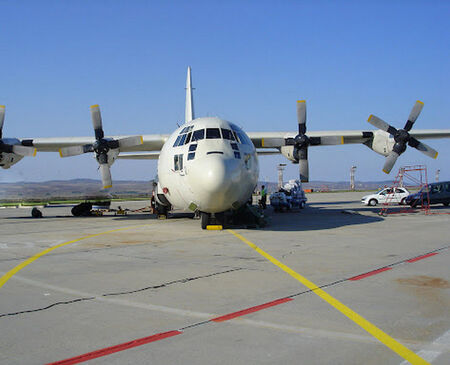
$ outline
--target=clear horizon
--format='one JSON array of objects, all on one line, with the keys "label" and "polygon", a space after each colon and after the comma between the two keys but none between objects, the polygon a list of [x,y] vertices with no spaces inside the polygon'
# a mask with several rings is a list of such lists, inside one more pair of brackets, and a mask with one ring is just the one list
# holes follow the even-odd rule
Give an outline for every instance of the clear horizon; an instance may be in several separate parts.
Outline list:
[{"label": "clear horizon", "polygon": [[[0,5],[3,17],[0,38],[2,81],[0,104],[7,106],[3,137],[31,138],[35,137],[93,136],[88,106],[99,103],[102,111],[104,127],[106,135],[171,133],[184,116],[184,88],[187,66],[192,66],[196,116],[218,116],[236,123],[247,132],[296,130],[296,100],[307,99],[308,131],[335,130],[374,130],[366,121],[372,113],[401,129],[416,99],[423,100],[425,106],[413,129],[448,129],[448,86],[450,82],[450,33],[448,29],[450,2],[402,1],[394,2],[320,1],[312,2],[236,1],[220,2],[210,1],[136,2],[95,0],[90,2],[26,1],[3,1]],[[350,167],[356,165],[356,179],[360,181],[392,181],[401,166],[427,164],[429,181],[433,181],[436,170],[440,169],[440,180],[450,180],[450,139],[423,140],[439,152],[438,160],[432,160],[411,147],[399,159],[390,175],[382,173],[384,158],[362,145],[311,148],[309,152],[311,181],[346,181],[350,179]],[[90,155],[61,159],[57,153],[40,153],[34,158],[25,158],[8,170],[0,169],[0,182],[62,180],[78,178],[99,179],[96,160]],[[120,160],[111,167],[113,180],[152,180],[156,174],[156,161],[136,161]],[[277,164],[286,163],[285,180],[298,178],[298,165],[291,164],[282,156],[261,156],[260,161],[260,181],[277,181]]]}]

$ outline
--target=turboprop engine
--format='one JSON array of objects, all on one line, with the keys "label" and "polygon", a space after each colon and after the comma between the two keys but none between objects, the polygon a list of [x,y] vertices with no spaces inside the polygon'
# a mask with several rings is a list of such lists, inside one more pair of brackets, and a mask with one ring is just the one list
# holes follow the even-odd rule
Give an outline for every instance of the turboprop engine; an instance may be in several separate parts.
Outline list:
[{"label": "turboprop engine", "polygon": [[395,142],[394,138],[390,137],[389,133],[379,130],[373,132],[373,138],[366,142],[364,144],[372,150],[377,153],[386,157],[389,155],[392,150]]}]

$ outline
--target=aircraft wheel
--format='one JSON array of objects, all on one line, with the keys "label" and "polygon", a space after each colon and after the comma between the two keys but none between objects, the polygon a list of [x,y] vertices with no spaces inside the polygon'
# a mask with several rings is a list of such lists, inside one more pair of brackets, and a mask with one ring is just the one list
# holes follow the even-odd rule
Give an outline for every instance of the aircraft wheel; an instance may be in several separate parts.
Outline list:
[{"label": "aircraft wheel", "polygon": [[206,229],[207,226],[209,222],[209,214],[204,212],[201,212],[201,227],[202,229]]}]

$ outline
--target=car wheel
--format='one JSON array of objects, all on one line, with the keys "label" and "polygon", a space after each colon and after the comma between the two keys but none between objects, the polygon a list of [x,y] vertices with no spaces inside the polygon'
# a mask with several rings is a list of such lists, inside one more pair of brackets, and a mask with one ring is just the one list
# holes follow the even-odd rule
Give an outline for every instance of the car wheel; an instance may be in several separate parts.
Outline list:
[{"label": "car wheel", "polygon": [[299,207],[301,208],[299,209],[304,209],[305,207],[305,202],[303,201],[301,202]]},{"label": "car wheel", "polygon": [[368,204],[370,206],[376,206],[378,203],[379,202],[375,199],[371,199]]},{"label": "car wheel", "polygon": [[449,206],[449,202],[446,202],[442,204],[445,206]]},{"label": "car wheel", "polygon": [[402,205],[406,205],[406,198],[405,198],[401,199],[401,200],[399,204]]}]

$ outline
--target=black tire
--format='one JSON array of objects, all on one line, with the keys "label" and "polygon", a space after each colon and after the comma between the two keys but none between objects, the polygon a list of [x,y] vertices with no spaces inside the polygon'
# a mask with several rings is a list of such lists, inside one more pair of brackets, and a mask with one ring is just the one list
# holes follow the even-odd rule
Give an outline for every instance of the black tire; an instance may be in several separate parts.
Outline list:
[{"label": "black tire", "polygon": [[449,202],[446,202],[442,204],[447,207],[447,205],[448,207],[450,203]]},{"label": "black tire", "polygon": [[400,205],[406,205],[406,198],[405,198],[401,199],[401,200],[399,204]]},{"label": "black tire", "polygon": [[209,214],[204,212],[199,213],[201,214],[201,227],[202,229],[206,229],[209,222]]},{"label": "black tire", "polygon": [[307,204],[303,201],[301,202],[300,203],[299,208],[302,209],[304,209],[306,205]]},{"label": "black tire", "polygon": [[376,206],[378,203],[379,202],[375,199],[371,199],[368,204],[370,206]]}]

